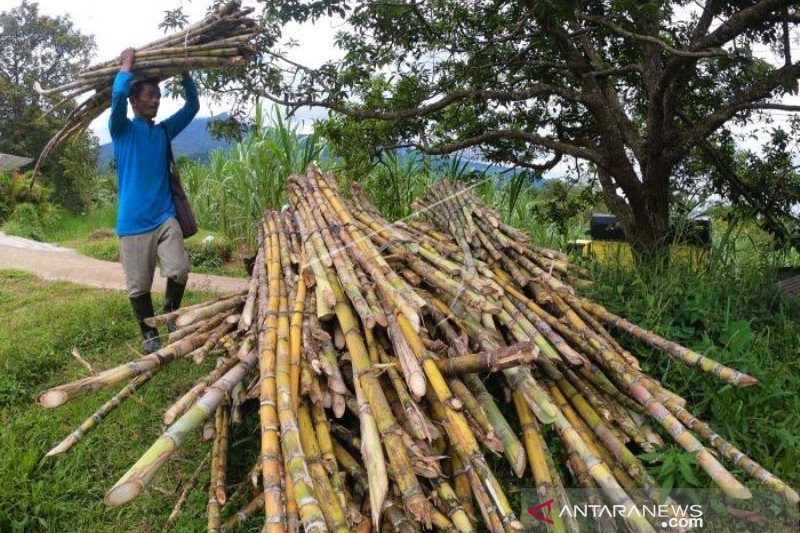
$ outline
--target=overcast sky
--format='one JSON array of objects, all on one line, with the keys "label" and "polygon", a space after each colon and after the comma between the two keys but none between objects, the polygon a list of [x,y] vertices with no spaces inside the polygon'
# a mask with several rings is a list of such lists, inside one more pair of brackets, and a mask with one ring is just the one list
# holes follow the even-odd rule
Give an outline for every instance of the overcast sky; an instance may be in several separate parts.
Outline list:
[{"label": "overcast sky", "polygon": [[[96,55],[92,62],[103,61],[117,57],[122,50],[130,46],[138,47],[165,36],[164,31],[157,26],[162,22],[165,10],[181,6],[191,24],[202,19],[210,2],[203,0],[34,0],[39,6],[40,13],[52,16],[69,15],[77,29],[86,35],[93,35],[96,43]],[[316,66],[334,57],[333,42],[336,31],[330,20],[322,20],[313,25],[292,25],[287,28],[286,35],[303,44],[292,49],[289,57],[310,66]],[[110,141],[107,125],[108,110],[92,123],[92,130],[99,136],[101,144]],[[165,118],[182,106],[183,99],[164,98],[159,111],[159,119]],[[213,105],[203,97],[199,116],[217,115],[228,110],[225,105]],[[20,0],[0,0],[0,13],[20,5]],[[297,114],[300,118],[315,116],[309,112]],[[244,0],[242,5],[252,5],[252,1]]]}]

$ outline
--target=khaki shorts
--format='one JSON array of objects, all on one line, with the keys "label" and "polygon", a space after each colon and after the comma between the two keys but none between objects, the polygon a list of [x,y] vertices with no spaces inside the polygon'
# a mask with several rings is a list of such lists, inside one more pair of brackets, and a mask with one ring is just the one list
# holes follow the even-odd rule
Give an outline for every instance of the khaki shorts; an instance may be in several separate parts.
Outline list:
[{"label": "khaki shorts", "polygon": [[136,297],[151,291],[157,259],[160,264],[161,276],[185,285],[188,280],[189,266],[189,258],[183,242],[182,232],[176,219],[172,217],[153,230],[140,234],[121,237],[119,243],[121,263],[126,277],[127,292],[130,297]]}]

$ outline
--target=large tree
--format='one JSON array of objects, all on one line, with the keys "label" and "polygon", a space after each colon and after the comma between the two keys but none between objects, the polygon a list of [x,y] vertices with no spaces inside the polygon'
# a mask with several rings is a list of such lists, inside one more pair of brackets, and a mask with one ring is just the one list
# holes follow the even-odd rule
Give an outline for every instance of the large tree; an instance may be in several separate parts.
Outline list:
[{"label": "large tree", "polygon": [[[797,90],[800,63],[792,58],[791,47],[799,38],[800,11],[796,0],[552,1],[377,0],[373,2],[272,0],[265,5],[264,56],[241,76],[209,78],[211,86],[243,96],[263,97],[291,107],[323,106],[335,112],[325,131],[340,142],[377,147],[412,145],[429,154],[444,154],[465,149],[480,150],[486,158],[539,170],[550,168],[564,157],[579,158],[596,171],[606,200],[639,250],[658,250],[668,232],[672,184],[679,169],[693,168],[707,177],[709,168],[729,177],[737,175],[725,148],[734,125],[768,110],[800,111],[800,106],[786,105],[782,97]],[[279,48],[283,24],[334,15],[346,19],[336,43],[344,52],[344,58],[312,70],[289,60]],[[769,47],[773,52],[760,58],[751,51]],[[738,192],[757,194],[757,187],[737,188]],[[733,175],[717,168],[727,163]]]},{"label": "large tree", "polygon": [[[74,101],[61,102],[40,97],[32,88],[36,81],[47,87],[61,85],[74,78],[79,71],[87,66],[95,47],[93,38],[82,34],[74,26],[69,16],[50,17],[39,13],[38,4],[23,0],[20,5],[0,14],[0,151],[35,158],[49,139],[63,124],[63,119],[74,107]],[[84,134],[71,142],[42,169],[47,179],[54,187],[55,199],[68,207],[79,208],[81,193],[79,180],[87,171],[86,165],[93,167],[92,155],[96,158],[96,137]]]}]

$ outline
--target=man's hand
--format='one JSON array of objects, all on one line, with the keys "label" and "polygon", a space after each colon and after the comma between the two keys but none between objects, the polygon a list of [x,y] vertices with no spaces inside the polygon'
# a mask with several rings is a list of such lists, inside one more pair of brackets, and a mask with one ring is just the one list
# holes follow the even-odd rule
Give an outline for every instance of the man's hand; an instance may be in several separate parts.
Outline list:
[{"label": "man's hand", "polygon": [[135,59],[135,48],[127,48],[121,53],[120,58],[120,71],[130,72],[133,68],[134,63]]}]

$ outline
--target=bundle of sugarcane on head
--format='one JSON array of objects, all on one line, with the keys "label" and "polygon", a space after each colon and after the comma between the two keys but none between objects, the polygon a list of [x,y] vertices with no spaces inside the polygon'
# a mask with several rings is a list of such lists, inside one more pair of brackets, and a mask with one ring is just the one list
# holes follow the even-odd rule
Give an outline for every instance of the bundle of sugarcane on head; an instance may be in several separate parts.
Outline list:
[{"label": "bundle of sugarcane on head", "polygon": [[[509,533],[521,529],[503,480],[529,475],[540,496],[568,506],[567,486],[593,488],[591,504],[609,503],[627,510],[618,518],[598,517],[594,530],[650,532],[659,526],[651,518],[631,511],[640,504],[664,503],[669,516],[679,516],[680,508],[665,495],[634,452],[663,447],[658,427],[685,449],[730,498],[749,498],[751,493],[721,462],[727,461],[796,507],[798,493],[692,415],[684,400],[642,371],[637,359],[606,327],[618,328],[658,350],[738,387],[755,384],[755,379],[636,326],[576,293],[569,283],[589,276],[559,252],[534,246],[522,232],[508,226],[464,186],[438,182],[417,202],[418,214],[405,222],[388,223],[357,186],[348,202],[339,193],[334,179],[312,167],[287,182],[288,208],[264,214],[255,268],[248,291],[147,320],[152,327],[170,321],[178,328],[158,352],[88,378],[51,389],[40,396],[40,404],[50,407],[132,377],[132,381],[48,455],[64,452],[165,365],[187,357],[201,363],[208,355],[218,355],[217,364],[164,413],[165,431],[106,495],[106,504],[119,505],[135,498],[196,428],[207,427],[214,436],[208,492],[208,530],[226,531],[260,514],[266,531],[436,531]],[[237,424],[248,414],[258,417],[260,448],[252,451],[253,466],[243,480],[229,485],[228,446]],[[579,525],[569,517],[553,517],[555,531],[576,531]],[[174,523],[196,473],[179,496],[169,523]],[[545,428],[553,427],[555,439],[545,439]],[[253,497],[245,504],[238,501],[249,490]]]},{"label": "bundle of sugarcane on head", "polygon": [[[202,20],[176,33],[135,49],[136,60],[131,71],[135,81],[150,80],[158,83],[186,71],[237,66],[245,64],[255,53],[255,49],[250,43],[259,32],[258,23],[248,16],[254,9],[241,7],[239,0],[233,0],[221,6]],[[40,167],[51,152],[74,135],[82,131],[110,105],[112,94],[112,84],[118,72],[120,59],[114,59],[94,64],[78,74],[78,79],[59,87],[43,88],[35,83],[35,89],[42,95],[61,94],[66,102],[85,93],[95,93],[70,112],[63,127],[50,139],[37,160],[36,169]]]}]

